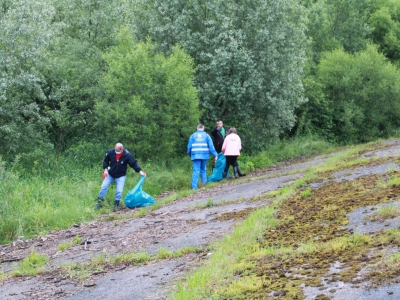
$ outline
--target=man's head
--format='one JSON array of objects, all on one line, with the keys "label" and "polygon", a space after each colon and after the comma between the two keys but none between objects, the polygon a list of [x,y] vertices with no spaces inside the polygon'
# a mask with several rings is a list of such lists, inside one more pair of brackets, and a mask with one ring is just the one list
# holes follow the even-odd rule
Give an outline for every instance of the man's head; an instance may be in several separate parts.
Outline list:
[{"label": "man's head", "polygon": [[217,122],[216,120],[216,127],[218,127],[222,128],[223,127],[223,123],[222,120],[218,120]]},{"label": "man's head", "polygon": [[115,150],[117,154],[120,154],[124,149],[123,144],[121,143],[117,143],[115,146]]},{"label": "man's head", "polygon": [[204,125],[203,124],[199,124],[197,127],[197,131],[198,130],[204,131]]}]

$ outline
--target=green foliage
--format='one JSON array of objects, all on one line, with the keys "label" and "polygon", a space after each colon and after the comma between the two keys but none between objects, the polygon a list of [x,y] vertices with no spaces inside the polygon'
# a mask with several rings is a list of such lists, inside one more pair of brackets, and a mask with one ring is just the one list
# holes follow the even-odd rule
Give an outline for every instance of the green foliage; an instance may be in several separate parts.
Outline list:
[{"label": "green foliage", "polygon": [[43,271],[43,268],[49,260],[49,258],[44,255],[42,255],[35,251],[31,251],[30,255],[26,257],[20,262],[18,263],[18,267],[14,270],[13,271],[13,275],[16,276],[32,276],[36,275],[40,272]]},{"label": "green foliage", "polygon": [[75,240],[73,240],[66,242],[60,244],[57,249],[60,251],[62,251],[72,247],[75,245],[79,245],[82,241],[82,236],[81,238],[78,234],[75,238]]},{"label": "green foliage", "polygon": [[167,249],[161,247],[161,248],[158,249],[157,256],[160,259],[165,259],[173,257],[173,252]]},{"label": "green foliage", "polygon": [[366,47],[371,30],[368,24],[368,16],[370,5],[370,0],[321,0],[305,3],[309,9],[308,35],[312,40],[312,54],[314,59],[318,62],[320,53],[327,51],[331,51],[342,47],[346,51],[353,53],[362,50]]},{"label": "green foliage", "polygon": [[270,157],[266,151],[262,151],[256,155],[251,157],[251,161],[255,169],[256,168],[265,168],[271,165],[272,161],[271,157]]},{"label": "green foliage", "polygon": [[[98,80],[102,74],[102,68],[103,60],[102,53],[94,46],[84,41],[75,40],[69,37],[65,36],[52,48],[52,57],[48,62],[48,67],[44,75],[48,84],[51,88],[47,94],[47,98],[43,105],[44,110],[51,120],[51,125],[48,129],[49,135],[52,143],[55,147],[58,160],[72,144],[82,143],[82,139],[93,141],[98,134],[93,126],[93,108],[96,98],[101,96],[102,92],[98,84]],[[85,68],[81,67],[85,64]]]},{"label": "green foliage", "polygon": [[332,129],[333,127],[333,109],[329,99],[325,95],[322,84],[316,80],[315,76],[310,75],[304,79],[305,94],[308,99],[308,101],[300,107],[297,111],[298,118],[295,130],[296,135],[311,136],[318,136],[329,141],[336,141],[336,137]]},{"label": "green foliage", "polygon": [[[114,44],[114,35],[121,22],[121,14],[123,14],[124,6],[119,0],[117,4],[113,1],[103,0],[84,0],[64,1],[52,0],[52,4],[56,11],[55,21],[60,23],[64,35],[76,41],[80,41],[84,45],[90,45],[95,47],[88,47],[88,50],[96,52],[96,48],[103,50]],[[83,67],[80,71],[85,71]],[[86,55],[91,56],[90,52]]]},{"label": "green foliage", "polygon": [[9,161],[14,160],[17,154],[24,165],[32,164],[34,160],[42,161],[50,150],[56,149],[56,156],[58,160],[74,139],[87,135],[93,137],[93,128],[88,126],[95,96],[99,94],[97,82],[101,74],[102,55],[97,47],[111,45],[114,39],[113,26],[117,12],[109,1],[91,1],[87,0],[63,2],[50,0],[41,0],[32,2],[20,1],[3,1],[0,22],[0,137],[4,142],[0,144],[0,153]]},{"label": "green foliage", "polygon": [[127,148],[135,152],[136,156],[145,159],[169,159],[179,154],[185,153],[187,139],[195,129],[199,119],[200,113],[198,106],[197,92],[193,85],[193,60],[179,47],[174,47],[169,57],[155,52],[155,45],[148,41],[144,43],[136,43],[126,29],[122,28],[118,35],[118,45],[111,49],[106,55],[108,66],[103,82],[109,98],[96,102],[96,112],[99,117],[99,127],[104,129],[107,140],[120,141],[124,143]]},{"label": "green foliage", "polygon": [[236,127],[240,133],[245,146],[245,152],[255,153],[260,149],[264,148],[266,139],[276,139],[284,130],[289,129],[294,125],[294,109],[304,101],[302,84],[303,66],[305,58],[305,11],[297,1],[276,0],[272,1],[253,0],[239,1],[188,1],[142,0],[134,9],[135,22],[134,31],[137,38],[143,41],[149,36],[160,45],[159,50],[169,53],[176,44],[181,45],[194,59],[197,70],[196,77],[196,86],[199,90],[200,104],[203,111],[202,119],[207,126],[213,124],[218,119],[223,119],[225,124]]},{"label": "green foliage", "polygon": [[93,176],[88,172],[83,170],[75,170],[75,173],[63,170],[55,171],[56,176],[54,176],[50,179],[43,177],[39,174],[29,178],[24,178],[11,171],[6,170],[0,167],[0,192],[3,196],[0,199],[0,243],[8,242],[20,236],[30,237],[52,229],[64,228],[83,221],[93,219],[95,213],[92,208],[95,199],[99,189],[100,183],[93,180]]},{"label": "green foliage", "polygon": [[30,2],[16,0],[11,2],[4,2],[0,17],[0,140],[0,153],[8,160],[12,160],[16,154],[31,152],[32,148],[47,149],[51,148],[47,135],[46,128],[49,124],[49,118],[41,112],[40,102],[45,99],[45,92],[43,88],[45,81],[42,72],[48,56],[48,45],[52,43],[55,34],[50,25],[51,20],[54,16],[54,10],[47,0]]},{"label": "green foliage", "polygon": [[388,137],[399,126],[400,109],[400,100],[399,95],[400,81],[399,72],[392,64],[387,61],[383,55],[378,53],[375,46],[369,45],[367,49],[353,55],[346,53],[342,50],[336,50],[325,55],[317,69],[316,81],[322,85],[324,94],[329,100],[330,109],[325,111],[331,111],[332,127],[333,133],[341,143],[349,143],[370,141],[376,138]]},{"label": "green foliage", "polygon": [[379,50],[388,58],[399,66],[400,52],[400,1],[396,0],[384,0],[382,1],[377,1],[374,7],[369,18],[369,24],[373,30],[371,36],[374,43],[378,45]]},{"label": "green foliage", "polygon": [[313,188],[309,187],[308,188],[301,192],[301,196],[304,198],[306,197],[310,197],[312,193],[312,189]]},{"label": "green foliage", "polygon": [[[380,96],[387,100],[396,94],[397,79],[390,80],[394,66],[387,72],[378,66],[389,66],[375,55],[380,52],[398,67],[400,56],[400,0],[308,0],[248,1],[142,0],[114,2],[107,0],[76,0],[72,1],[40,0],[31,2],[2,0],[0,12],[0,140],[0,155],[12,164],[13,170],[20,174],[35,172],[37,165],[62,167],[66,164],[78,162],[90,166],[97,164],[101,154],[119,140],[138,157],[162,159],[183,155],[188,137],[200,119],[208,128],[213,126],[216,119],[223,119],[226,125],[236,127],[242,137],[244,153],[254,155],[282,137],[288,135],[316,135],[332,142],[348,143],[396,134],[397,116],[396,97],[379,106]],[[324,53],[335,53],[337,78],[327,78],[327,57]],[[337,81],[338,89],[330,89],[325,80]],[[377,82],[380,72],[385,75],[381,87]],[[244,169],[252,169],[251,162],[242,161]],[[303,78],[303,69],[307,59],[307,77]],[[372,41],[376,46],[375,51],[366,46]],[[349,63],[348,54],[355,55],[354,62]],[[391,106],[392,113],[384,112],[382,108]],[[378,104],[377,114],[372,112]]]}]

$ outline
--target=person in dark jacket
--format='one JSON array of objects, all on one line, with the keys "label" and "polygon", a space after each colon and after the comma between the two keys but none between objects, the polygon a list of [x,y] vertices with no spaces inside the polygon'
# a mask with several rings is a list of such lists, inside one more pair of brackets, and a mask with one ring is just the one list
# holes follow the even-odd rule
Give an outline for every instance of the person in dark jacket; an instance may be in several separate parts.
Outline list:
[{"label": "person in dark jacket", "polygon": [[218,120],[216,123],[216,127],[211,131],[211,135],[213,136],[213,141],[214,147],[217,152],[217,153],[221,153],[222,149],[223,142],[226,135],[226,130],[224,126],[223,128],[223,124],[222,120]]},{"label": "person in dark jacket", "polygon": [[[226,135],[227,131],[225,127],[223,126],[223,122],[222,120],[218,120],[217,122],[216,120],[216,126],[211,132],[211,134],[213,138],[213,142],[215,149],[217,153],[221,153],[222,152],[222,148]],[[237,175],[240,176],[246,176],[246,174],[241,172],[241,170],[236,160],[235,163],[235,170],[237,171]]]},{"label": "person in dark jacket", "polygon": [[109,187],[114,180],[116,183],[116,190],[115,197],[114,210],[119,210],[119,203],[122,198],[122,194],[126,177],[126,174],[128,165],[141,175],[146,177],[146,173],[144,173],[131,153],[126,149],[124,149],[123,144],[117,143],[114,149],[111,149],[106,152],[103,164],[104,173],[103,174],[103,181],[97,200],[96,208],[99,209],[102,207],[102,203]]}]

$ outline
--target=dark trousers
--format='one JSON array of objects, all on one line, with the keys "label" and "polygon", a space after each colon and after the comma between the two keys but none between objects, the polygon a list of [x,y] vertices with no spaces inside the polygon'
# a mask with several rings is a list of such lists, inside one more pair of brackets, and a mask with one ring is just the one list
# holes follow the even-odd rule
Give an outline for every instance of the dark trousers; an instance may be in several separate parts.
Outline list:
[{"label": "dark trousers", "polygon": [[225,173],[228,172],[230,166],[232,166],[234,168],[236,165],[236,161],[238,156],[226,156],[226,165],[224,171]]}]

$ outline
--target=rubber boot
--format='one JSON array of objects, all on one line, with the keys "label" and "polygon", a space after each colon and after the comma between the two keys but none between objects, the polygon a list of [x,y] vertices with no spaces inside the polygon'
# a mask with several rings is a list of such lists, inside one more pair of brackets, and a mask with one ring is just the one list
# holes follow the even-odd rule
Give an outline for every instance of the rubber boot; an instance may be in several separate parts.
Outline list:
[{"label": "rubber boot", "polygon": [[102,208],[102,203],[104,199],[102,198],[97,198],[96,209],[98,209]]},{"label": "rubber boot", "polygon": [[119,203],[120,201],[115,200],[114,207],[114,211],[118,211],[119,209]]},{"label": "rubber boot", "polygon": [[234,167],[233,169],[234,171],[234,175],[235,179],[237,179],[239,175],[238,174],[238,167]]},{"label": "rubber boot", "polygon": [[245,176],[246,176],[246,174],[241,172],[239,165],[237,165],[236,169],[237,167],[237,172],[240,177]]}]

